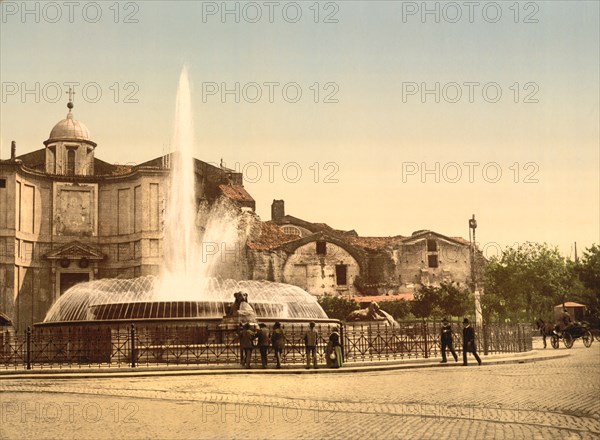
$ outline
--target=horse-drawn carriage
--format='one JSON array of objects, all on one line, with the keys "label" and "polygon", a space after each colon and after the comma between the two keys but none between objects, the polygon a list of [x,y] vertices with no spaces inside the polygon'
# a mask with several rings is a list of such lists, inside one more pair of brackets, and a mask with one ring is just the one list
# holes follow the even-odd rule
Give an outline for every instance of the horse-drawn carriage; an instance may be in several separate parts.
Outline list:
[{"label": "horse-drawn carriage", "polygon": [[544,348],[546,348],[546,337],[551,337],[551,345],[554,349],[558,349],[561,338],[565,346],[568,349],[573,346],[575,340],[581,338],[586,348],[589,348],[592,344],[594,337],[585,323],[574,322],[561,329],[560,325],[545,324],[541,319],[535,322],[543,338]]},{"label": "horse-drawn carriage", "polygon": [[573,344],[576,339],[581,338],[585,346],[588,348],[592,345],[593,339],[594,339],[592,334],[585,324],[573,323],[572,325],[566,328],[561,332],[557,332],[553,335],[551,340],[551,344],[554,349],[558,348],[559,342],[559,338],[562,339],[564,344],[566,348],[571,348]]}]

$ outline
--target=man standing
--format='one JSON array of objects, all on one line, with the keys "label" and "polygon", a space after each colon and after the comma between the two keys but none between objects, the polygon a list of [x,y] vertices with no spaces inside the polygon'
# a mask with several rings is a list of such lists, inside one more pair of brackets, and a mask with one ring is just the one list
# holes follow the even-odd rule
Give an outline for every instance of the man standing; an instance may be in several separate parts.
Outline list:
[{"label": "man standing", "polygon": [[280,322],[275,322],[273,326],[272,336],[271,334],[272,347],[274,352],[276,363],[276,368],[281,368],[281,358],[283,351],[285,343],[285,336],[281,327]]},{"label": "man standing", "polygon": [[443,318],[442,322],[441,333],[441,347],[442,359],[441,363],[447,363],[446,350],[449,349],[455,360],[456,363],[459,360],[456,353],[453,347],[453,336],[451,324],[448,322],[447,318]]},{"label": "man standing", "polygon": [[474,329],[471,327],[468,319],[464,317],[463,324],[463,366],[467,366],[467,352],[472,353],[480,366],[482,362],[476,351],[475,336]]},{"label": "man standing", "polygon": [[253,341],[255,337],[255,334],[251,327],[249,323],[246,322],[240,335],[240,348],[242,349],[244,366],[246,368],[250,368],[251,359],[253,346]]},{"label": "man standing", "polygon": [[259,330],[257,335],[258,341],[258,345],[260,352],[261,358],[262,368],[267,368],[267,357],[269,345],[269,335],[268,330],[265,324],[261,322],[259,325]]},{"label": "man standing", "polygon": [[310,367],[310,361],[312,356],[314,367],[316,370],[317,366],[316,348],[318,340],[318,334],[315,328],[315,322],[310,322],[309,328],[304,335],[304,339],[306,351],[306,355],[307,369],[311,368]]}]

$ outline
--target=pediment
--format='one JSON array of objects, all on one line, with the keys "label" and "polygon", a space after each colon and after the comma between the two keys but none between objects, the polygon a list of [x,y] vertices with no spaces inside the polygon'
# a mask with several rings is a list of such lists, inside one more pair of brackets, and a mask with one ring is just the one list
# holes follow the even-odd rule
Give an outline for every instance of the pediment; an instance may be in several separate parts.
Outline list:
[{"label": "pediment", "polygon": [[468,242],[461,241],[453,237],[449,237],[439,233],[430,230],[426,230],[414,234],[410,237],[406,237],[403,241],[403,243],[409,245],[413,245],[419,242],[423,242],[428,239],[432,239],[436,238],[453,244],[457,244],[463,246],[469,246]]},{"label": "pediment", "polygon": [[46,258],[52,260],[59,260],[64,258],[71,259],[78,259],[85,258],[89,260],[103,260],[105,257],[96,247],[76,241],[73,241],[58,248],[46,254]]}]

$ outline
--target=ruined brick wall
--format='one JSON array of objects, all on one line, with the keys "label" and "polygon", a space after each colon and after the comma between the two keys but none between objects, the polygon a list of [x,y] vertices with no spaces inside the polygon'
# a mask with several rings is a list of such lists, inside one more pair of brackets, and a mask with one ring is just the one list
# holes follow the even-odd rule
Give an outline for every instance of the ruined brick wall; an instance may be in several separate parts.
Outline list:
[{"label": "ruined brick wall", "polygon": [[[326,242],[326,249],[325,254],[317,254],[317,242],[313,241],[299,247],[288,257],[283,270],[283,282],[296,285],[315,295],[354,295],[359,294],[354,282],[360,272],[360,266],[353,256],[341,247],[330,242]],[[346,284],[341,284],[336,274],[338,265],[346,266]]]},{"label": "ruined brick wall", "polygon": [[405,287],[424,285],[431,285],[438,286],[443,282],[447,283],[454,282],[463,286],[469,282],[470,274],[469,247],[434,237],[429,237],[437,243],[437,251],[429,251],[427,245],[427,239],[419,240],[414,243],[398,245],[393,252],[396,263],[396,272],[399,284]]}]

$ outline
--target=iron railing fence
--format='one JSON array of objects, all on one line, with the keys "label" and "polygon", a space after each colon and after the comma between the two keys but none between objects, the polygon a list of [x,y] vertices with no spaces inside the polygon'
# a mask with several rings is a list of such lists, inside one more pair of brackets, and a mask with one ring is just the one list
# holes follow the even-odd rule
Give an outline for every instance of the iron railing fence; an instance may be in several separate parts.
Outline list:
[{"label": "iron railing fence", "polygon": [[[240,365],[241,351],[239,345],[239,329],[234,326],[221,326],[214,324],[191,324],[173,325],[145,322],[140,324],[118,323],[59,326],[39,326],[22,333],[2,333],[0,339],[0,368],[6,369],[112,368],[181,365]],[[345,362],[368,362],[439,357],[441,322],[414,321],[401,323],[393,327],[377,322],[347,323],[341,326],[341,338]],[[533,349],[530,326],[526,324],[491,324],[481,328],[475,327],[478,350],[483,354],[523,352]],[[284,365],[305,365],[306,357],[303,337],[308,328],[307,323],[283,323],[285,346],[281,360]],[[319,335],[317,354],[319,364],[324,364],[327,342],[336,322],[316,324]],[[462,347],[462,331],[459,323],[453,324],[455,349],[460,355]],[[261,362],[257,348],[252,355],[252,366],[259,366]],[[269,348],[269,365],[274,365],[273,353]]]},{"label": "iron railing fence", "polygon": [[[386,325],[382,323],[347,323],[345,327],[344,348],[346,362],[359,362],[404,359],[441,357],[441,322],[413,321],[411,322],[400,322],[398,327]],[[478,351],[484,354],[492,354],[522,352],[532,350],[532,341],[528,324],[489,324],[482,327],[475,326],[476,344]],[[458,323],[452,323],[453,335],[453,344],[457,354],[462,355],[462,325]]]}]

